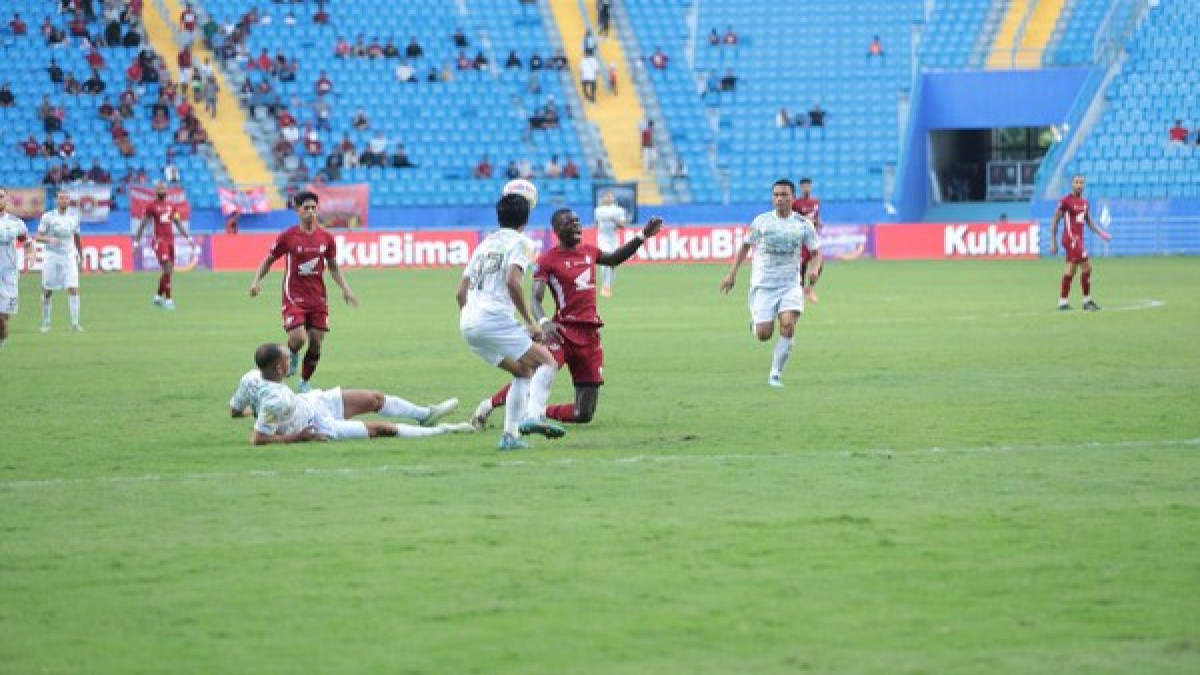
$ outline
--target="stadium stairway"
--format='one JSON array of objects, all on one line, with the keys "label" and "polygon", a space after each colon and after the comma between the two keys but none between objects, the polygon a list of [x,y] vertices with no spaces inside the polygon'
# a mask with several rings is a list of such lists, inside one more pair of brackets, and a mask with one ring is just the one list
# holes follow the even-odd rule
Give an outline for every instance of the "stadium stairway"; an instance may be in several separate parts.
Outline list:
[{"label": "stadium stairway", "polygon": [[[213,69],[219,84],[219,92],[216,117],[205,122],[212,146],[236,185],[261,185],[267,188],[268,201],[272,209],[285,208],[285,204],[271,174],[246,131],[246,117],[228,79],[224,77],[219,67]],[[159,0],[145,3],[143,14],[144,27],[149,43],[162,57],[175,80],[179,81],[179,71],[176,58],[182,47],[173,28],[174,18],[182,13],[184,7],[176,0]],[[203,63],[204,59],[210,59],[215,65],[219,60],[197,39],[193,46],[194,63]]]},{"label": "stadium stairway", "polygon": [[1021,27],[1021,23],[1029,8],[1030,0],[1012,0],[1008,5],[1007,10],[996,32],[987,61],[987,69],[1010,69],[1013,65],[1013,54],[1012,50]]},{"label": "stadium stairway", "polygon": [[1029,69],[1042,67],[1044,53],[1064,8],[1065,0],[1012,0],[1008,8],[994,39],[986,67],[993,69],[1021,68]]},{"label": "stadium stairway", "polygon": [[[640,124],[647,116],[633,80],[621,43],[616,37],[616,21],[610,23],[610,35],[606,38],[598,38],[598,57],[601,63],[601,73],[597,85],[597,102],[593,104],[582,99],[588,121],[598,127],[603,145],[612,163],[615,178],[620,181],[638,182],[638,199],[643,204],[662,204],[662,197],[653,173],[644,173],[642,167],[640,141]],[[582,94],[579,67],[586,28],[594,23],[593,18],[585,16],[581,0],[550,0],[549,3],[571,66],[572,79]],[[619,96],[613,96],[605,86],[608,64],[617,64]]]}]

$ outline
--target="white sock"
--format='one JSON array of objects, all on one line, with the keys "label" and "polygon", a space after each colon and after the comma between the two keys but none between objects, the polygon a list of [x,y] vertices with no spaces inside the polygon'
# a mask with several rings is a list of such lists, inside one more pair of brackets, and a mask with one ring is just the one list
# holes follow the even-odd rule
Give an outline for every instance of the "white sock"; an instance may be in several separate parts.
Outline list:
[{"label": "white sock", "polygon": [[775,345],[772,364],[772,374],[781,375],[790,357],[795,337],[789,338],[780,335],[777,340]]},{"label": "white sock", "polygon": [[78,325],[80,321],[80,297],[77,295],[68,295],[68,306],[72,325]]},{"label": "white sock", "polygon": [[42,311],[42,323],[47,325],[51,323],[52,309],[52,300],[43,296],[41,307]]},{"label": "white sock", "polygon": [[427,418],[430,412],[429,407],[419,406],[399,397],[386,395],[384,404],[379,412],[382,416],[406,418],[418,421]]},{"label": "white sock", "polygon": [[611,287],[615,277],[615,268],[608,266],[601,266],[602,278],[602,285],[605,287]]},{"label": "white sock", "polygon": [[536,370],[532,378],[526,412],[526,418],[543,418],[546,413],[546,408],[553,384],[558,370],[557,365],[551,366],[542,365]]},{"label": "white sock", "polygon": [[504,433],[514,436],[519,436],[519,426],[524,417],[530,390],[530,378],[514,378],[506,396]]},{"label": "white sock", "polygon": [[397,432],[397,437],[408,438],[426,437],[440,435],[448,433],[446,429],[437,427],[423,427],[399,423],[395,425]]}]

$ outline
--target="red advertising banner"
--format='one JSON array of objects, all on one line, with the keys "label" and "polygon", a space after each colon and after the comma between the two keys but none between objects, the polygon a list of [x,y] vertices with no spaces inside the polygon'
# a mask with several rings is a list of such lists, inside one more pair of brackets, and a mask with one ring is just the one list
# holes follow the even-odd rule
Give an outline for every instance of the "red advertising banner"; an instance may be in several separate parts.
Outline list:
[{"label": "red advertising banner", "polygon": [[320,204],[320,221],[326,228],[349,229],[365,229],[368,225],[369,199],[369,184],[337,185],[309,185],[305,188],[317,194]]},{"label": "red advertising banner", "polygon": [[238,189],[219,187],[218,191],[220,210],[223,215],[228,216],[236,211],[241,214],[264,214],[270,212],[266,188],[262,186]]},{"label": "red advertising banner", "polygon": [[[157,198],[155,186],[130,186],[130,200],[131,216],[134,221],[132,226],[136,228],[145,211],[146,206]],[[179,187],[168,187],[166,200],[179,210],[181,218],[185,221],[190,221],[190,206],[185,191]]]},{"label": "red advertising banner", "polygon": [[[46,203],[46,190],[40,186],[36,188],[7,188],[8,201],[9,205],[8,211],[18,217],[26,220],[39,218],[47,210]],[[36,224],[30,229],[36,229]]]},{"label": "red advertising banner", "polygon": [[[730,225],[702,226],[679,226],[667,225],[653,238],[647,241],[628,263],[656,263],[731,262],[744,241],[746,225]],[[856,259],[867,255],[870,227],[863,225],[825,225],[821,234],[823,252],[827,259]],[[622,244],[641,232],[641,227],[626,227],[620,237]],[[585,240],[594,244],[596,240],[595,229],[590,227],[585,233]],[[551,234],[546,241],[548,245],[553,239]]]},{"label": "red advertising banner", "polygon": [[[129,272],[135,270],[132,242],[129,236],[114,235],[102,236],[83,235],[82,239],[83,265],[83,272]],[[32,271],[41,271],[43,246],[36,243],[33,257],[25,258],[22,262],[26,269]]]},{"label": "red advertising banner", "polygon": [[875,253],[877,258],[897,260],[910,259],[1033,259],[1039,257],[1039,225],[1033,222],[1018,223],[912,224],[875,226]]},{"label": "red advertising banner", "polygon": [[[465,266],[479,241],[479,233],[473,230],[460,231],[368,232],[335,232],[338,249],[337,263],[341,268],[424,268]],[[278,237],[274,234],[246,234],[242,235],[215,235],[210,238],[212,269],[217,270],[256,270]]]}]

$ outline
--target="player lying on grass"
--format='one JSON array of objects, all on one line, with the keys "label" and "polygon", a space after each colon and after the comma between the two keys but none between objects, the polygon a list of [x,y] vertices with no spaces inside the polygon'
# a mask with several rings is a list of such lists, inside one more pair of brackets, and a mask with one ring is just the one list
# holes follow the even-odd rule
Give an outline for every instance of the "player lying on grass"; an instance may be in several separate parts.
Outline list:
[{"label": "player lying on grass", "polygon": [[[575,389],[575,403],[547,406],[547,418],[569,423],[589,423],[594,416],[600,387],[604,382],[602,372],[604,356],[600,333],[603,323],[597,310],[597,265],[616,267],[632,257],[645,241],[659,232],[664,222],[660,217],[652,217],[639,234],[620,247],[608,252],[582,241],[582,225],[579,215],[570,209],[560,209],[552,215],[551,224],[559,244],[539,255],[533,277],[533,312],[544,332],[544,342],[560,367],[569,367]],[[509,388],[508,385],[480,403],[470,421],[478,428],[483,428],[492,410],[504,404]],[[545,316],[542,304],[547,288],[551,289],[556,308],[553,318]]]},{"label": "player lying on grass", "polygon": [[[475,427],[468,423],[438,423],[440,419],[457,408],[458,399],[449,399],[433,406],[420,406],[398,397],[371,390],[334,388],[295,394],[282,382],[290,366],[289,353],[285,345],[270,343],[260,346],[255,353],[255,362],[258,367],[243,376],[230,402],[231,417],[254,415],[256,419],[251,439],[255,445],[395,436],[410,438],[473,432]],[[357,421],[350,418],[369,413],[418,421],[420,426],[384,421]]]}]

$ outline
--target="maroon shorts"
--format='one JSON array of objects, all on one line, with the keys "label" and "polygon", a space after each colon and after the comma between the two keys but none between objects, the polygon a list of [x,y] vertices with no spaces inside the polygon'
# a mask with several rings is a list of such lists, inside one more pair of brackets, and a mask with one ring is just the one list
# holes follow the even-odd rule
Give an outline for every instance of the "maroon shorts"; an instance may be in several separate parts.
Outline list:
[{"label": "maroon shorts", "polygon": [[173,240],[156,240],[154,243],[155,256],[160,266],[167,264],[174,264],[176,259],[175,245]]},{"label": "maroon shorts", "polygon": [[559,365],[567,367],[571,375],[573,384],[577,386],[588,385],[598,386],[604,383],[602,372],[604,356],[599,329],[595,327],[587,327],[560,325],[559,332],[562,340],[552,341],[547,344]]},{"label": "maroon shorts", "polygon": [[311,308],[300,307],[295,305],[285,304],[282,311],[284,330],[289,332],[294,329],[301,327],[329,332],[329,316],[327,307]]},{"label": "maroon shorts", "polygon": [[1084,244],[1084,240],[1081,238],[1077,239],[1064,239],[1062,243],[1066,257],[1067,263],[1082,263],[1088,261],[1088,254]]}]

